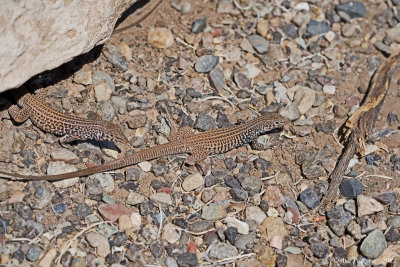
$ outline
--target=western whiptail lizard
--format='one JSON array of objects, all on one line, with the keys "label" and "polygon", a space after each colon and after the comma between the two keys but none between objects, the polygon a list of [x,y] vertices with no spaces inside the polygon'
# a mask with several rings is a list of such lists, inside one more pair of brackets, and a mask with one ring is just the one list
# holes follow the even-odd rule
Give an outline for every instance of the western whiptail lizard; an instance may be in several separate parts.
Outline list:
[{"label": "western whiptail lizard", "polygon": [[2,171],[0,173],[10,179],[17,180],[59,180],[88,175],[117,169],[160,157],[170,155],[184,153],[189,153],[190,157],[186,160],[198,162],[204,159],[211,154],[219,154],[224,153],[234,148],[250,142],[256,141],[257,137],[262,134],[273,129],[282,127],[289,120],[277,114],[266,114],[245,123],[230,127],[210,130],[196,134],[193,133],[191,128],[187,126],[180,129],[169,138],[170,142],[146,149],[116,160],[96,166],[68,173],[52,175],[44,175],[38,176],[14,174]]},{"label": "western whiptail lizard", "polygon": [[34,95],[21,90],[25,93],[18,101],[18,105],[12,105],[8,110],[10,115],[17,123],[21,123],[29,119],[39,128],[43,131],[53,133],[57,135],[64,135],[61,139],[62,142],[71,142],[75,140],[93,139],[99,141],[118,141],[128,143],[128,140],[121,129],[119,125],[107,121],[99,120],[91,120],[77,117],[62,113],[51,107],[45,104],[43,94]]}]

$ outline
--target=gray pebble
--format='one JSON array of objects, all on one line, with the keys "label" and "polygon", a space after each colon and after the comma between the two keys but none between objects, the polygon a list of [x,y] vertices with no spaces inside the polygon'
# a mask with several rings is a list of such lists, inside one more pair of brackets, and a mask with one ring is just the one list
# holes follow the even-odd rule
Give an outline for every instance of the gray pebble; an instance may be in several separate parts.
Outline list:
[{"label": "gray pebble", "polygon": [[312,243],[310,247],[310,248],[314,255],[315,256],[319,258],[324,258],[327,254],[329,251],[329,247],[325,243],[319,242],[317,243]]},{"label": "gray pebble", "polygon": [[98,71],[94,74],[93,79],[93,84],[95,85],[101,83],[106,82],[111,90],[114,91],[115,89],[115,84],[112,78],[108,73],[102,71]]},{"label": "gray pebble", "polygon": [[224,206],[222,205],[214,204],[210,204],[212,205],[203,206],[202,211],[202,219],[213,221],[219,220],[225,218],[227,214]]},{"label": "gray pebble", "polygon": [[99,105],[99,110],[101,114],[101,118],[104,120],[108,121],[112,121],[113,118],[116,117],[116,112],[114,108],[109,101],[101,101]]},{"label": "gray pebble", "polygon": [[238,253],[237,249],[233,246],[229,244],[223,243],[218,243],[217,245],[213,247],[213,248],[210,252],[210,257],[219,260],[221,259],[233,257],[238,255]]},{"label": "gray pebble", "polygon": [[39,257],[43,251],[42,250],[37,244],[33,244],[29,249],[26,255],[26,258],[30,261],[35,262]]},{"label": "gray pebble", "polygon": [[320,22],[315,20],[311,20],[307,25],[307,32],[312,36],[314,36],[324,34],[331,30],[331,28],[328,24],[324,22]]},{"label": "gray pebble", "polygon": [[269,45],[267,40],[263,37],[259,35],[250,35],[246,37],[254,48],[258,53],[263,54],[267,52],[268,50]]},{"label": "gray pebble", "polygon": [[214,67],[218,64],[219,60],[219,58],[218,56],[210,55],[204,55],[199,58],[195,64],[195,70],[200,73],[207,73],[214,69]]},{"label": "gray pebble", "polygon": [[207,25],[207,19],[208,18],[204,17],[203,18],[195,20],[192,24],[192,26],[191,31],[196,34],[203,32]]},{"label": "gray pebble", "polygon": [[167,267],[178,267],[178,265],[176,261],[173,257],[167,257],[164,262]]},{"label": "gray pebble", "polygon": [[196,122],[194,126],[195,129],[204,130],[202,131],[214,129],[216,128],[215,119],[210,116],[206,114],[200,114],[197,118]]},{"label": "gray pebble", "polygon": [[340,186],[340,193],[344,196],[349,199],[353,199],[357,197],[357,195],[361,194],[363,191],[363,186],[361,182],[356,178],[351,178],[353,179],[346,179],[343,181],[342,182]]},{"label": "gray pebble", "polygon": [[389,218],[387,221],[387,225],[393,227],[395,229],[396,229],[400,228],[400,216],[396,216]]},{"label": "gray pebble", "polygon": [[235,243],[235,247],[239,249],[240,250],[252,249],[254,245],[254,242],[256,238],[256,235],[254,234],[249,234],[245,235],[239,234],[236,239]]},{"label": "gray pebble", "polygon": [[124,111],[119,113],[121,113],[121,114],[125,113],[127,104],[127,100],[126,99],[119,96],[113,96],[112,95],[111,100],[115,106],[119,111]]},{"label": "gray pebble", "polygon": [[302,192],[301,193],[299,197],[302,203],[304,203],[309,209],[313,209],[317,207],[318,206],[320,202],[317,196],[317,195],[312,187],[310,187],[308,188]]},{"label": "gray pebble", "polygon": [[214,69],[209,73],[210,85],[218,91],[219,91],[223,90],[224,86],[224,76],[223,72],[217,69]]},{"label": "gray pebble", "polygon": [[116,46],[112,45],[106,45],[103,50],[103,54],[106,58],[107,61],[111,63],[114,67],[119,68],[124,71],[127,71],[128,69],[128,64],[123,56]]},{"label": "gray pebble", "polygon": [[141,170],[139,168],[133,167],[135,168],[130,168],[125,172],[126,180],[129,181],[138,181],[141,177]]},{"label": "gray pebble", "polygon": [[245,201],[248,197],[248,192],[242,188],[240,187],[238,188],[231,188],[229,191],[229,192],[235,201]]},{"label": "gray pebble", "polygon": [[250,196],[252,196],[260,192],[262,186],[262,182],[259,178],[251,176],[247,176],[249,177],[244,178],[242,182],[241,183],[242,188],[248,192]]},{"label": "gray pebble", "polygon": [[382,233],[380,229],[377,229],[368,234],[368,235],[363,241],[360,247],[360,251],[362,255],[370,259],[375,259],[379,257],[387,247],[387,243],[385,237]]},{"label": "gray pebble", "polygon": [[385,239],[389,242],[398,242],[400,239],[400,235],[397,231],[392,228],[390,228],[386,231],[385,235]]},{"label": "gray pebble", "polygon": [[397,196],[395,192],[384,192],[380,194],[374,197],[374,198],[380,202],[385,205],[388,205],[396,202]]},{"label": "gray pebble", "polygon": [[197,255],[192,253],[186,252],[182,254],[177,258],[177,262],[179,266],[184,267],[197,266],[198,264]]},{"label": "gray pebble", "polygon": [[214,223],[208,220],[197,220],[189,226],[189,230],[192,232],[198,233],[203,232],[207,230],[211,229],[214,227]]},{"label": "gray pebble", "polygon": [[360,2],[356,1],[347,1],[349,2],[344,2],[344,3],[335,7],[335,10],[338,12],[343,12],[347,14],[350,18],[350,19],[360,17],[365,17],[366,15],[366,8],[364,4]]},{"label": "gray pebble", "polygon": [[[238,72],[234,74],[234,78],[235,82],[239,89],[243,89],[250,90],[251,88],[251,80],[244,74],[240,72]],[[247,97],[243,97],[241,98],[245,98]]]}]

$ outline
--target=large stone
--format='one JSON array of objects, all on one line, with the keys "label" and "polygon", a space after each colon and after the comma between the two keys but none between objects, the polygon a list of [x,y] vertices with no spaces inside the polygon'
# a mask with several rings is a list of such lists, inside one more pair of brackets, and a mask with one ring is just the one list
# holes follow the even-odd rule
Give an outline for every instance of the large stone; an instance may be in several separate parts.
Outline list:
[{"label": "large stone", "polygon": [[3,1],[0,10],[0,38],[2,44],[0,48],[0,92],[20,86],[30,78],[37,74],[57,67],[77,56],[88,52],[95,46],[104,43],[110,36],[118,19],[127,8],[134,4],[138,0],[115,0],[93,1],[46,1],[22,0],[20,1]]}]

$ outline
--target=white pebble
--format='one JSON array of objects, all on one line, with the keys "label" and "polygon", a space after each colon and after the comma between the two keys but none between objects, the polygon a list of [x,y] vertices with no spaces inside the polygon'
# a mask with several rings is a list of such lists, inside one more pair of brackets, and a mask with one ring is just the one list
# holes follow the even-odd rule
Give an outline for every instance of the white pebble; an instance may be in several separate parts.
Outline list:
[{"label": "white pebble", "polygon": [[335,86],[331,85],[324,85],[323,90],[324,93],[332,95],[335,94],[336,88]]}]

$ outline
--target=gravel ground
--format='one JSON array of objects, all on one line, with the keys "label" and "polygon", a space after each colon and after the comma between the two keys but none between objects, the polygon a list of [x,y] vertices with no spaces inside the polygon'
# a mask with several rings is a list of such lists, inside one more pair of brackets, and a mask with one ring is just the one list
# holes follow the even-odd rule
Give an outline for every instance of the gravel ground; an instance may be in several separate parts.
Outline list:
[{"label": "gravel ground", "polygon": [[[46,90],[48,104],[59,110],[82,117],[108,120],[120,124],[129,139],[129,144],[83,141],[60,145],[59,137],[41,131],[29,121],[19,125],[10,120],[7,109],[15,100],[10,92],[0,95],[1,116],[0,127],[0,169],[24,174],[63,173],[123,157],[138,150],[167,142],[169,134],[184,126],[200,131],[233,125],[269,112],[278,112],[292,122],[283,129],[258,138],[267,149],[260,151],[246,145],[221,155],[210,157],[199,166],[184,164],[184,154],[164,157],[116,171],[56,182],[15,182],[0,180],[0,266],[241,266],[400,266],[400,179],[399,98],[400,72],[395,75],[364,156],[352,159],[333,208],[322,215],[314,212],[329,186],[328,179],[342,150],[337,131],[346,119],[357,110],[367,90],[371,77],[384,58],[400,49],[400,1],[314,1],[300,2],[283,0],[261,1],[188,1],[170,0],[162,2],[152,14],[138,25],[115,33],[106,44],[57,69],[36,77],[26,84],[32,93],[36,89]],[[120,30],[142,16],[156,3],[152,2],[117,25]]]}]

